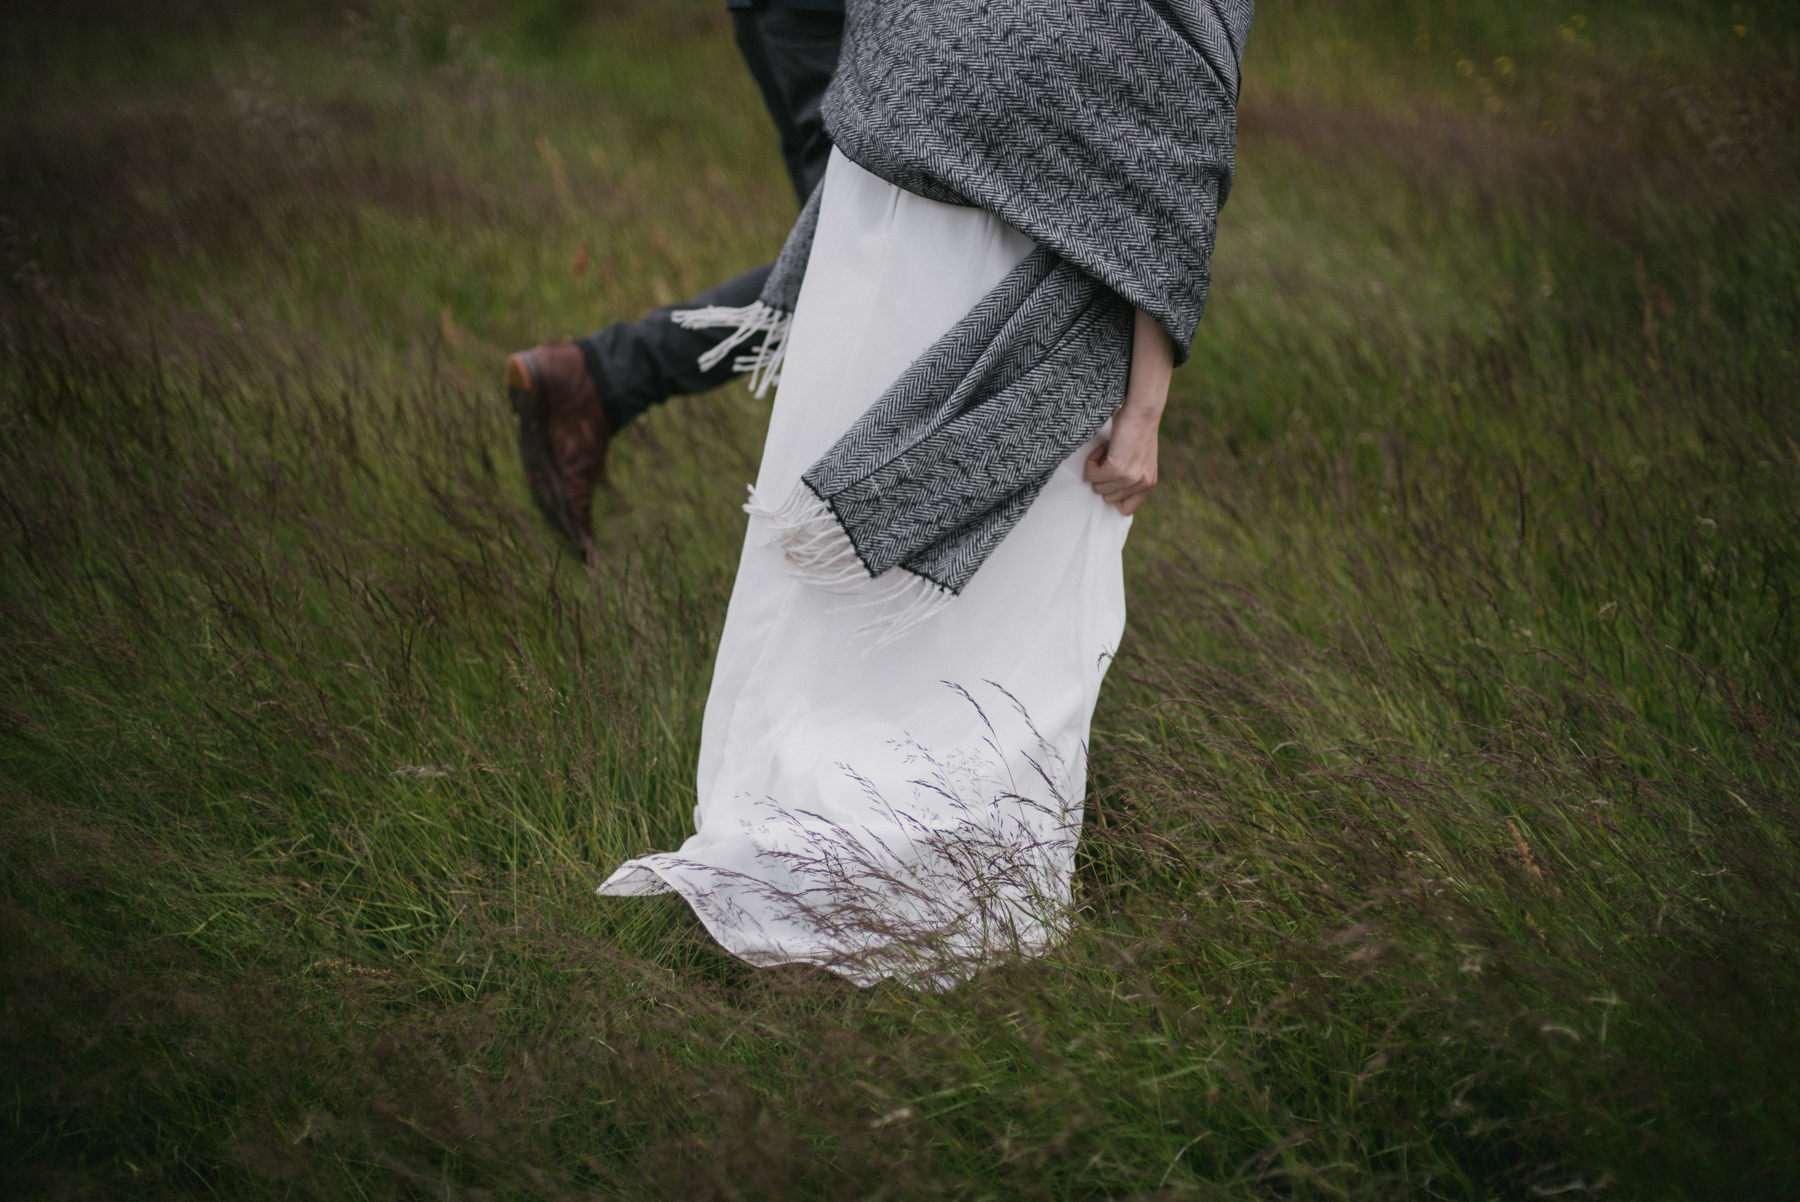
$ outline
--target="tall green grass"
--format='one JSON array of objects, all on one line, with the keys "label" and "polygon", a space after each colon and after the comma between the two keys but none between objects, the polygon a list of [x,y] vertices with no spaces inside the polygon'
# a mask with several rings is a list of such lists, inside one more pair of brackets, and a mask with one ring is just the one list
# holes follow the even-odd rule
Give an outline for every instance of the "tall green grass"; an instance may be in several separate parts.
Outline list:
[{"label": "tall green grass", "polygon": [[1796,25],[1783,5],[1264,2],[1247,62],[1239,180],[1222,224],[1212,306],[1169,409],[1163,480],[1128,550],[1130,629],[1096,717],[1074,936],[1053,954],[933,996],[739,964],[716,951],[679,902],[594,899],[614,862],[687,833],[700,715],[767,409],[735,389],[653,411],[618,441],[592,569],[565,558],[528,506],[494,382],[503,353],[683,295],[768,256],[792,211],[769,131],[715,4],[398,4],[257,9],[187,0],[150,22],[121,5],[7,16],[0,225],[0,1147],[11,1193],[59,1197],[1254,1198],[1787,1197],[1800,1182],[1796,1130],[1800,591],[1800,219],[1793,210]]}]

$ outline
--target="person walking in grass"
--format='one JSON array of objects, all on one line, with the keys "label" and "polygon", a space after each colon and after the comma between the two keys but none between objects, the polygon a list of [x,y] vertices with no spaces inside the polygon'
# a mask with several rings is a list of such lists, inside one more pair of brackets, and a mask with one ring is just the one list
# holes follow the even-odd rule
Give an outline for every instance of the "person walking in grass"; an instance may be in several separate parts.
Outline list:
[{"label": "person walking in grass", "polygon": [[[746,367],[730,346],[718,351],[729,330],[683,326],[683,313],[753,304],[763,287],[771,267],[763,264],[680,304],[662,307],[635,321],[620,321],[582,339],[550,342],[506,357],[503,374],[506,394],[519,419],[519,445],[531,493],[544,518],[583,557],[591,548],[591,496],[604,475],[609,442],[631,419],[672,396],[708,391],[729,381]],[[737,43],[778,131],[784,164],[799,201],[803,204],[825,172],[829,143],[820,106],[836,65],[843,25],[843,0],[729,0]]]},{"label": "person walking in grass", "polygon": [[822,109],[834,148],[824,175],[754,303],[697,308],[682,320],[719,332],[777,393],[707,704],[700,746],[695,834],[678,850],[630,858],[598,887],[606,895],[678,892],[724,949],[754,964],[811,963],[866,985],[884,979],[943,987],[996,958],[1041,953],[1065,927],[1086,777],[1088,722],[1125,619],[1121,553],[1131,517],[1156,481],[1157,431],[1174,366],[1187,357],[1205,300],[1217,217],[1233,178],[1236,97],[1251,0],[850,0],[841,56]]}]

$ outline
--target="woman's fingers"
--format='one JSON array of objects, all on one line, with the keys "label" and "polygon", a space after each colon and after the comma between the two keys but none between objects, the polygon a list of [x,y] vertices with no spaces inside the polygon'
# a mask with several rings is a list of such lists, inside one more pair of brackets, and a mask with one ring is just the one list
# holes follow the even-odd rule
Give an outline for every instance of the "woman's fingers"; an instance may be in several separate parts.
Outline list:
[{"label": "woman's fingers", "polygon": [[1155,464],[1129,465],[1118,462],[1112,455],[1112,443],[1102,443],[1087,458],[1083,475],[1096,493],[1127,516],[1137,509],[1156,482]]},{"label": "woman's fingers", "polygon": [[1154,460],[1142,463],[1126,463],[1113,454],[1111,444],[1103,444],[1088,456],[1083,477],[1099,491],[1106,488],[1147,489],[1156,484],[1157,472]]},{"label": "woman's fingers", "polygon": [[1084,470],[1084,478],[1091,483],[1097,482],[1111,444],[1101,441],[1087,457]]},{"label": "woman's fingers", "polygon": [[1140,309],[1134,319],[1131,367],[1124,399],[1115,413],[1109,439],[1096,447],[1086,458],[1084,477],[1098,495],[1127,515],[1135,511],[1157,481],[1158,429],[1166,402],[1174,355],[1174,344],[1161,325]]}]

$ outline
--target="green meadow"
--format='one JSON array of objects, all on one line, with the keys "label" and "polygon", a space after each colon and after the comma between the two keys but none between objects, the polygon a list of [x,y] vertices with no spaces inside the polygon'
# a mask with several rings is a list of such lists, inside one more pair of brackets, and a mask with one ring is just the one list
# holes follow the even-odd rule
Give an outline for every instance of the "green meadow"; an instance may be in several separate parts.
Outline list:
[{"label": "green meadow", "polygon": [[700,719],[769,408],[738,386],[654,409],[615,442],[591,565],[566,555],[530,507],[498,378],[504,354],[678,299],[773,255],[795,206],[721,0],[336,0],[332,3],[74,0],[0,15],[0,1184],[8,1197],[72,1199],[1756,1199],[1800,1196],[1800,9],[1772,0],[1262,0],[1246,60],[1237,181],[1221,223],[1210,307],[1163,427],[1163,476],[1127,546],[1128,630],[1095,716],[1073,935],[1042,960],[998,964],[949,993],[855,987],[812,969],[752,970],[718,951],[679,901],[593,896],[617,861],[689,833]]}]

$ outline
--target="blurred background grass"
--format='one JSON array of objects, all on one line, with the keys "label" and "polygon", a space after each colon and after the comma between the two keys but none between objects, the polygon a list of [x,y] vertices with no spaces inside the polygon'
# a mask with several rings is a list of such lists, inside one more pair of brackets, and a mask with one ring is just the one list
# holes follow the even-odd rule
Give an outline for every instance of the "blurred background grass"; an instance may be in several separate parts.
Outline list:
[{"label": "blurred background grass", "polygon": [[590,888],[620,858],[686,834],[701,708],[767,409],[735,388],[650,413],[618,443],[592,571],[565,559],[528,509],[496,380],[503,353],[680,297],[770,256],[793,212],[768,125],[715,0],[125,5],[87,1],[5,15],[0,117],[0,824],[0,1171],[16,1196],[1257,1198],[1790,1197],[1799,1181],[1795,945],[1800,419],[1797,415],[1800,15],[1779,4],[1264,0],[1247,58],[1239,180],[1222,222],[1212,306],[1172,399],[1162,484],[1127,551],[1132,624],[1096,718],[1077,936],[1055,954],[936,997],[740,966],[716,952],[677,902],[600,903]]}]

